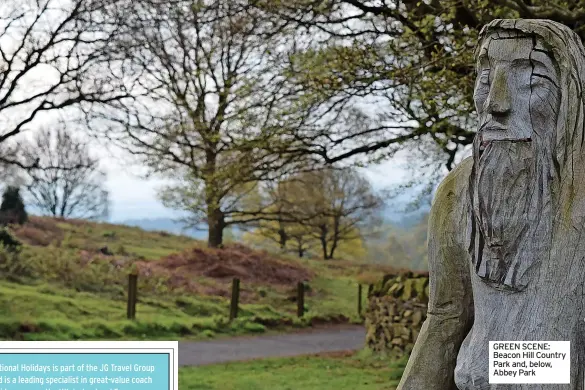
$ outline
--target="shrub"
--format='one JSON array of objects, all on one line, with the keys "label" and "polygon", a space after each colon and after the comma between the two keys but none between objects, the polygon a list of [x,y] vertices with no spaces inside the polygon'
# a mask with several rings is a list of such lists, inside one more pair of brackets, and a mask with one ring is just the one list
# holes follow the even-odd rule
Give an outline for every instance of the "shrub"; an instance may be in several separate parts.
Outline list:
[{"label": "shrub", "polygon": [[125,256],[130,255],[124,246],[125,245],[119,244],[115,250],[115,254],[123,256]]},{"label": "shrub", "polygon": [[20,282],[22,278],[35,277],[35,270],[34,268],[27,259],[22,259],[21,257],[20,246],[17,251],[0,245],[0,272],[9,280]]},{"label": "shrub", "polygon": [[114,231],[106,231],[102,233],[102,235],[103,237],[109,239],[115,239],[116,237],[116,232]]},{"label": "shrub", "polygon": [[21,244],[18,240],[16,240],[5,228],[1,228],[3,229],[0,229],[0,246],[2,246],[5,248],[9,251],[16,251],[20,248]]}]

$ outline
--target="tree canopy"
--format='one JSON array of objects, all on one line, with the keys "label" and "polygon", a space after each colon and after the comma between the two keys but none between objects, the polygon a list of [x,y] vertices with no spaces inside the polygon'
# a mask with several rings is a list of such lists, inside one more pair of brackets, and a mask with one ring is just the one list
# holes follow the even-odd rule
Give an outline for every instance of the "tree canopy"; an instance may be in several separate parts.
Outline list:
[{"label": "tree canopy", "polygon": [[[566,24],[585,40],[585,3],[579,0],[235,0],[52,0],[8,1],[0,9],[0,143],[3,147],[0,162],[36,170],[35,160],[22,160],[13,141],[43,114],[78,108],[94,133],[123,148],[149,168],[149,173],[175,181],[159,193],[166,206],[186,211],[191,225],[205,224],[209,229],[209,246],[220,246],[226,226],[266,221],[281,231],[284,223],[276,201],[263,193],[270,183],[282,181],[301,173],[346,165],[366,166],[402,154],[413,174],[406,185],[423,184],[427,195],[446,171],[452,169],[472,142],[477,122],[472,97],[475,75],[472,55],[480,27],[496,18],[547,18]],[[299,254],[305,250],[305,235],[295,231]]]},{"label": "tree canopy", "polygon": [[253,233],[257,242],[260,236],[270,241],[282,250],[296,253],[302,258],[306,252],[317,253],[324,259],[333,259],[340,251],[353,257],[359,257],[365,255],[363,243],[368,230],[379,223],[378,213],[383,204],[382,200],[375,192],[366,178],[356,170],[347,169],[326,169],[298,174],[278,182],[276,186],[267,192],[271,209],[278,217],[268,221],[261,221],[253,226]]},{"label": "tree canopy", "polygon": [[149,167],[152,174],[176,178],[176,183],[161,191],[161,198],[167,206],[185,211],[190,215],[189,222],[194,225],[205,223],[209,230],[208,245],[221,246],[223,229],[231,224],[245,223],[265,215],[263,208],[246,209],[242,207],[242,198],[255,191],[258,183],[278,177],[298,165],[293,154],[285,155],[278,152],[283,132],[278,112],[294,98],[294,93],[284,81],[282,68],[286,62],[286,26],[273,22],[260,10],[249,6],[246,1],[184,1],[167,2],[135,1],[120,11],[126,15],[124,31],[111,43],[111,49],[124,59],[126,72],[123,77],[138,80],[140,97],[130,102],[118,102],[113,109],[93,113],[111,123],[106,129],[107,134]]},{"label": "tree canopy", "polygon": [[302,149],[328,163],[356,160],[364,163],[382,161],[405,150],[408,164],[417,174],[412,180],[434,186],[446,171],[452,169],[473,139],[477,123],[472,96],[475,76],[473,58],[473,51],[480,28],[495,18],[545,18],[569,25],[583,40],[585,36],[585,4],[579,0],[564,1],[556,0],[380,0],[253,0],[254,5],[296,26],[295,54],[291,56],[289,79],[302,91],[302,114],[311,126],[305,135]]},{"label": "tree canopy", "polygon": [[10,142],[23,131],[34,129],[34,121],[43,114],[59,112],[71,108],[82,108],[88,110],[100,105],[129,97],[128,91],[116,80],[105,77],[107,69],[116,61],[105,54],[110,40],[117,33],[119,19],[105,18],[120,0],[5,0],[0,7],[0,144],[2,148],[0,162],[27,168],[25,163],[15,158],[14,151],[16,147]]}]

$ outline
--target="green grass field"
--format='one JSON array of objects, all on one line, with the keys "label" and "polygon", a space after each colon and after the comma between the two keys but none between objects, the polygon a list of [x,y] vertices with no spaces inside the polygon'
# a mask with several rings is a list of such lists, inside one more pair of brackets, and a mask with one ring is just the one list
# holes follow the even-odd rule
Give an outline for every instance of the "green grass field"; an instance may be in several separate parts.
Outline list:
[{"label": "green grass field", "polygon": [[[139,277],[137,314],[135,321],[126,320],[127,275],[136,260],[156,262],[160,257],[196,248],[206,251],[202,242],[190,238],[159,232],[147,232],[133,227],[33,217],[31,223],[14,230],[14,235],[25,244],[18,256],[0,249],[0,337],[4,339],[42,340],[111,339],[199,339],[220,336],[236,335],[307,326],[315,322],[360,321],[357,311],[357,279],[364,265],[355,262],[329,261],[283,257],[284,261],[310,271],[314,276],[308,281],[309,291],[305,299],[306,315],[301,319],[296,318],[295,283],[263,285],[242,281],[242,294],[239,319],[229,324],[229,280],[200,276],[193,277],[193,282],[202,288],[204,293],[191,292],[169,287],[169,277]],[[88,253],[96,253],[102,246],[107,246],[115,255],[84,264],[81,259]],[[115,265],[118,260],[126,260],[122,267]],[[375,274],[382,274],[377,270],[369,270]]]},{"label": "green grass field", "polygon": [[199,367],[179,368],[179,387],[184,390],[334,390],[390,390],[395,389],[403,372],[405,360],[390,363],[386,360],[370,357],[363,357],[344,354],[317,356],[268,359]]},{"label": "green grass field", "polygon": [[7,339],[40,340],[152,339],[204,339],[220,336],[260,333],[276,327],[286,319],[290,320],[282,328],[309,326],[312,320],[319,319],[326,322],[328,310],[333,317],[342,303],[333,299],[331,308],[324,308],[322,313],[314,310],[301,319],[284,310],[279,311],[270,305],[248,304],[241,305],[239,318],[228,323],[229,304],[227,300],[213,297],[200,297],[178,296],[173,300],[169,297],[144,297],[137,306],[137,319],[132,321],[126,319],[126,302],[102,297],[98,294],[77,291],[52,284],[26,285],[3,281],[0,285],[0,338]]}]

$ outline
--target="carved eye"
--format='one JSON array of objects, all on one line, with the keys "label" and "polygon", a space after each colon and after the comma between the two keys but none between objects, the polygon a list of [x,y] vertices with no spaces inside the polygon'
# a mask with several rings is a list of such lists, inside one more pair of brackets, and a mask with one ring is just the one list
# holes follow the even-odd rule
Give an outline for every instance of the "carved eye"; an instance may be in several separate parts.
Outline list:
[{"label": "carved eye", "polygon": [[531,85],[535,86],[538,85],[543,85],[552,84],[556,86],[556,84],[553,79],[549,76],[545,74],[541,74],[536,72],[531,75]]},{"label": "carved eye", "polygon": [[485,85],[489,84],[489,79],[490,69],[485,69],[481,71],[479,75],[479,81],[480,83]]}]

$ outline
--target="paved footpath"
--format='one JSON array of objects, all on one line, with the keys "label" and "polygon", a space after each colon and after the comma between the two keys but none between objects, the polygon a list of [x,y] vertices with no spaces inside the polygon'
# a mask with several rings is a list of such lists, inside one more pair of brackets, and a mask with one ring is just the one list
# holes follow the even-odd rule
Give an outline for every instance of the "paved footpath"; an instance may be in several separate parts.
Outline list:
[{"label": "paved footpath", "polygon": [[285,334],[268,335],[252,337],[240,337],[207,341],[189,341],[179,342],[179,366],[193,366],[270,357],[284,357],[320,353],[363,349],[365,340],[365,329],[360,326],[344,326],[342,327],[332,327],[304,332]]}]

